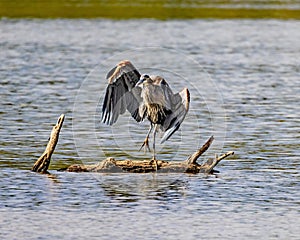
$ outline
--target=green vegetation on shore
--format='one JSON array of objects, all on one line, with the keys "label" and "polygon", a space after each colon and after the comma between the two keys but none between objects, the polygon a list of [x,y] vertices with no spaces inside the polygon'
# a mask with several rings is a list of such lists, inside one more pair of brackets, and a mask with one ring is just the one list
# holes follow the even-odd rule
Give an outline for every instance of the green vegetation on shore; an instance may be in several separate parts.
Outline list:
[{"label": "green vegetation on shore", "polygon": [[119,0],[115,1],[109,0],[50,0],[46,1],[42,0],[0,0],[0,17],[19,18],[109,18],[118,19],[141,18],[170,19],[213,18],[225,19],[238,18],[248,18],[252,19],[265,18],[288,19],[300,19],[300,4],[298,0],[273,1],[253,0],[211,0],[213,1],[205,0],[200,1],[194,0],[181,1],[143,0],[131,1]]}]

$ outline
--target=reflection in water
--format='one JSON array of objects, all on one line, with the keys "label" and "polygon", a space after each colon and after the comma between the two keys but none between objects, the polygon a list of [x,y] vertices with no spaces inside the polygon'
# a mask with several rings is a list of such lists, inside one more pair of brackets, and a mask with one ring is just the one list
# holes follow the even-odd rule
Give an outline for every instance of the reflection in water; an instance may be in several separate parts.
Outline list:
[{"label": "reflection in water", "polygon": [[140,176],[136,176],[133,173],[129,178],[124,176],[122,177],[116,177],[116,179],[105,179],[101,184],[101,188],[103,188],[105,195],[113,200],[121,202],[137,202],[141,200],[154,201],[158,201],[162,205],[164,201],[170,203],[180,199],[185,195],[185,190],[188,186],[188,182],[184,180],[176,179],[180,176],[177,175],[172,177],[171,174],[164,176],[160,176],[156,174],[147,174]]}]

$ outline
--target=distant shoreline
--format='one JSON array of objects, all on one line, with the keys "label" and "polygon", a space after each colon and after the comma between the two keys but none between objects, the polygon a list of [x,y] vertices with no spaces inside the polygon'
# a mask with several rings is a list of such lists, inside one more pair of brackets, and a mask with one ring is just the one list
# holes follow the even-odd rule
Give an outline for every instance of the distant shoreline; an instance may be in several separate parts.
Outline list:
[{"label": "distant shoreline", "polygon": [[163,1],[154,0],[149,3],[140,0],[125,4],[121,1],[97,1],[93,0],[87,1],[73,1],[67,0],[63,1],[55,0],[47,1],[13,0],[11,1],[0,1],[0,17],[13,18],[100,18],[123,19],[130,19],[149,18],[165,20],[170,19],[189,19],[202,18],[207,19],[211,18],[222,19],[260,19],[264,18],[269,19],[300,19],[300,6],[286,3],[279,1],[275,4],[251,4],[251,1],[246,1],[239,4],[233,4],[228,1],[224,1],[227,3],[221,3],[208,4],[209,1],[203,1],[207,4],[199,3],[193,3],[183,5],[177,1],[167,4]]}]

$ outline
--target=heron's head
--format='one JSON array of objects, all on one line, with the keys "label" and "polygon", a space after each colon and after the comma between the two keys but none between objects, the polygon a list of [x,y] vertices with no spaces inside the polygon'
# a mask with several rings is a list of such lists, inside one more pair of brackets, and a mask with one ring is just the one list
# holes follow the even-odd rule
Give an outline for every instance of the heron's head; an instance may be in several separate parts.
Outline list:
[{"label": "heron's head", "polygon": [[135,86],[142,87],[142,86],[144,83],[148,83],[152,82],[152,80],[149,75],[145,74],[141,75],[141,76],[139,80],[136,84]]}]

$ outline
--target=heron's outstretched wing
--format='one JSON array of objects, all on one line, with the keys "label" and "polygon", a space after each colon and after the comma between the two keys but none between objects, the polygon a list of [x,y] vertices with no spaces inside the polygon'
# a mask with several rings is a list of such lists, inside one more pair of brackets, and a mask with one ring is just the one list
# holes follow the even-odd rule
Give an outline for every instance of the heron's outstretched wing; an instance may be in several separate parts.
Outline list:
[{"label": "heron's outstretched wing", "polygon": [[140,74],[130,61],[126,60],[121,62],[107,74],[108,84],[105,95],[102,108],[102,117],[101,121],[106,124],[111,125],[116,122],[120,114],[125,113],[126,109],[130,112],[132,116],[136,121],[141,122],[142,118],[139,114],[139,106],[142,101],[141,94],[141,89],[135,86],[138,81],[140,77]]},{"label": "heron's outstretched wing", "polygon": [[165,132],[163,138],[161,139],[161,143],[162,143],[169,139],[172,135],[172,134],[178,130],[186,115],[189,109],[190,97],[189,91],[186,87],[180,92],[173,95],[171,90],[168,86],[169,91],[168,89],[167,91],[172,95],[166,96],[166,100],[170,99],[171,101],[171,113],[167,115],[167,116],[164,122],[161,126],[161,130]]}]

